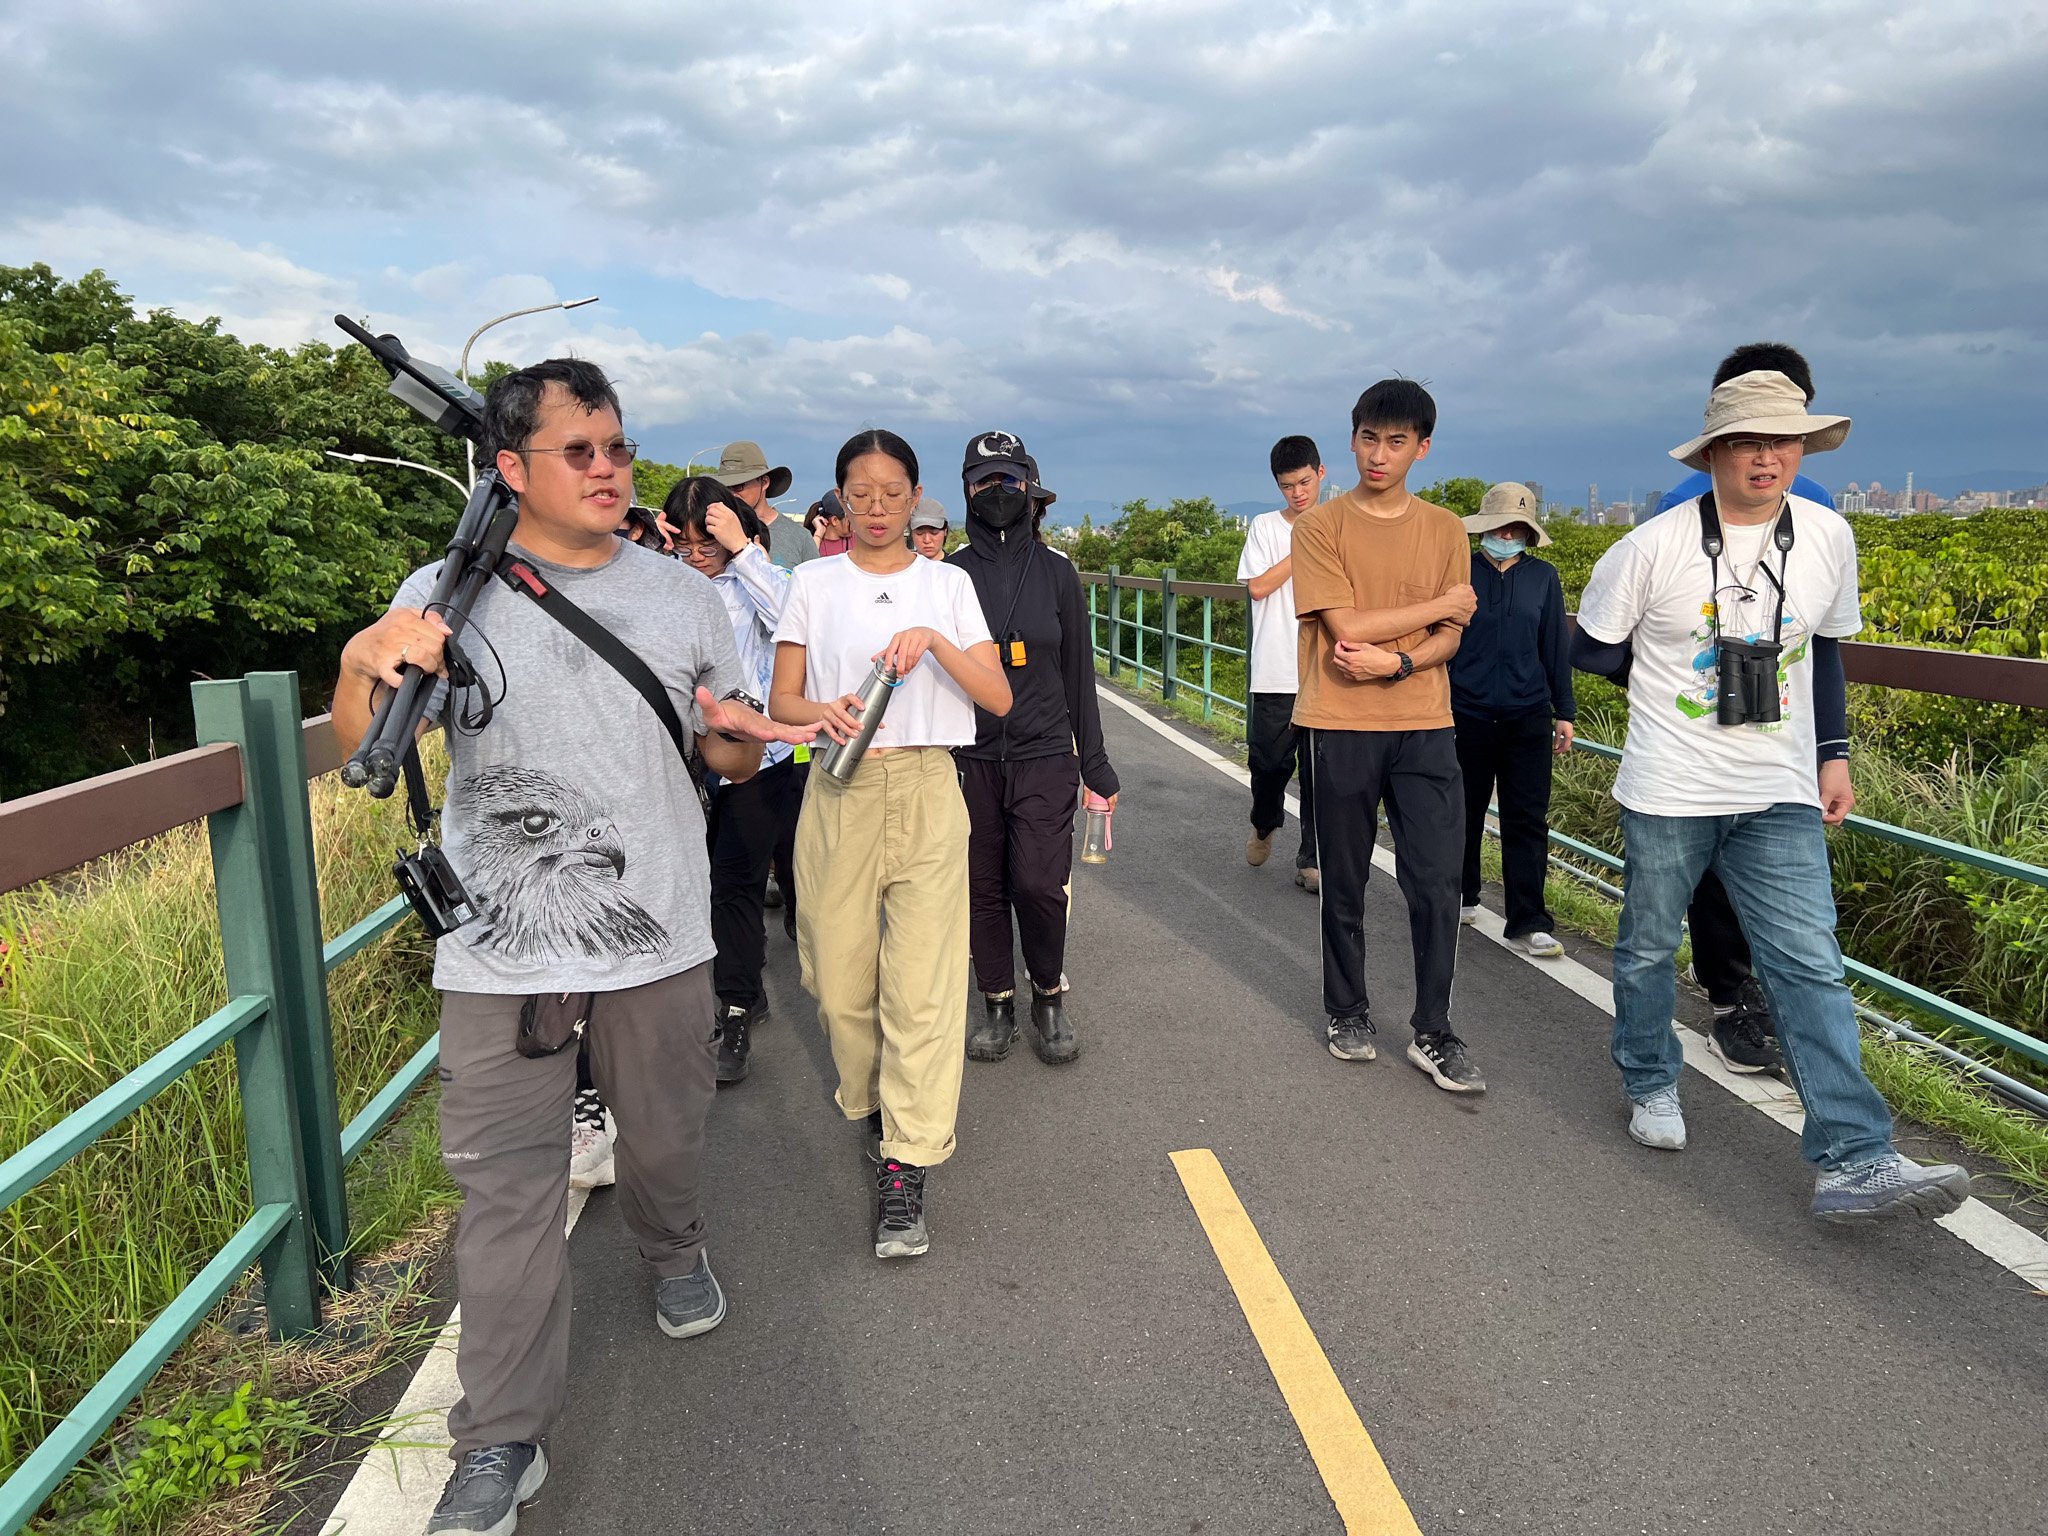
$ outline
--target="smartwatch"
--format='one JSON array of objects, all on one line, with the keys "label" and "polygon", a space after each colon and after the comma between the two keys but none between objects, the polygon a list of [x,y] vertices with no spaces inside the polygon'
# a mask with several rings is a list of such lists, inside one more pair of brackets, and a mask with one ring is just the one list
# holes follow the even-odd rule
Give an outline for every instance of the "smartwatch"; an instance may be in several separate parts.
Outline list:
[{"label": "smartwatch", "polygon": [[1399,666],[1397,671],[1393,676],[1394,681],[1405,679],[1411,675],[1414,669],[1412,658],[1405,652],[1396,652],[1399,659]]},{"label": "smartwatch", "polygon": [[[740,702],[758,714],[766,715],[765,707],[759,699],[739,688],[733,688],[721,697],[720,702]],[[735,742],[741,742],[751,738],[736,736],[727,732],[721,731],[717,733],[722,739]]]}]

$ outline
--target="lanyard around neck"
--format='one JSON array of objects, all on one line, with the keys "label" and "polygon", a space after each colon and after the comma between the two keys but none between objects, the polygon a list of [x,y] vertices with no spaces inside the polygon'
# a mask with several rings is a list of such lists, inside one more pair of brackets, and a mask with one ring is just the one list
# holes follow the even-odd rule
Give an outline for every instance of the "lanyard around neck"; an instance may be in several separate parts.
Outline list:
[{"label": "lanyard around neck", "polygon": [[[1794,530],[1790,495],[1784,498],[1769,541],[1781,554],[1780,572],[1773,578],[1767,568],[1768,549],[1759,555],[1757,570],[1770,579],[1775,589],[1775,610],[1768,634],[1770,641],[1775,642],[1782,627],[1786,594],[1786,574],[1794,541]],[[1724,546],[1722,528],[1713,492],[1708,490],[1700,499],[1701,548],[1710,560],[1713,586],[1710,595],[1716,638],[1721,637],[1719,562]]]}]

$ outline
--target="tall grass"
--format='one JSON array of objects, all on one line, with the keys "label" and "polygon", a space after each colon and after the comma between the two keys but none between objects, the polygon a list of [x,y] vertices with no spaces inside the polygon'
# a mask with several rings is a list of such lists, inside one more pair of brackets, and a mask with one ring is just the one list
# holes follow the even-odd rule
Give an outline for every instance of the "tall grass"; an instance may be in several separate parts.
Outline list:
[{"label": "tall grass", "polygon": [[[247,1218],[250,1196],[232,1049],[222,1049],[0,1217],[0,1477],[20,1461]],[[0,899],[0,1155],[12,1153],[223,1004],[225,992],[210,859],[202,825],[176,830],[67,876]],[[436,1027],[429,944],[409,922],[334,973],[330,990],[343,1118],[358,1109]],[[325,929],[331,937],[388,898],[392,850],[404,838],[400,806],[341,791],[331,778],[311,787]],[[412,1170],[394,1186],[352,1179],[359,1226],[382,1236],[445,1194],[415,1156],[373,1161]]]}]

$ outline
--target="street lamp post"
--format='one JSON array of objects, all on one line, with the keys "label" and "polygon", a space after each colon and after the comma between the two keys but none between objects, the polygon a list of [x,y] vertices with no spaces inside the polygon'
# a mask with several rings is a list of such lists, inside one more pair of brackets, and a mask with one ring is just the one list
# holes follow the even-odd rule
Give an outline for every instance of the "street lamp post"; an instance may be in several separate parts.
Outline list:
[{"label": "street lamp post", "polygon": [[[458,364],[458,376],[464,383],[468,383],[467,364],[472,345],[488,330],[509,320],[556,310],[568,310],[599,302],[598,295],[570,301],[561,301],[512,311],[494,318],[477,327],[464,343]],[[465,443],[465,454],[468,478],[472,489],[475,481],[474,456],[474,443]]]},{"label": "street lamp post", "polygon": [[470,491],[458,479],[434,466],[401,458],[389,457],[325,450],[326,456],[342,461],[360,464],[375,463],[408,468],[429,473],[445,481],[466,498]]}]

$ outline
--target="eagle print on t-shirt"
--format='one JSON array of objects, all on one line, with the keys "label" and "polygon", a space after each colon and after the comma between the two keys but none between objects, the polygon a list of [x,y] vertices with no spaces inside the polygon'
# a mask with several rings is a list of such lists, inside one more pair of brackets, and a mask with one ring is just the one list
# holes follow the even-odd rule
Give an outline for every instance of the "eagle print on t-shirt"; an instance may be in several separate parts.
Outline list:
[{"label": "eagle print on t-shirt", "polygon": [[470,942],[526,963],[575,956],[620,958],[663,951],[670,944],[668,932],[633,896],[626,881],[627,859],[616,822],[608,810],[584,790],[553,773],[501,765],[476,773],[460,787],[468,806],[469,835],[463,850],[469,889],[485,916]]}]

